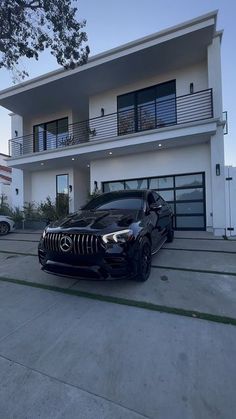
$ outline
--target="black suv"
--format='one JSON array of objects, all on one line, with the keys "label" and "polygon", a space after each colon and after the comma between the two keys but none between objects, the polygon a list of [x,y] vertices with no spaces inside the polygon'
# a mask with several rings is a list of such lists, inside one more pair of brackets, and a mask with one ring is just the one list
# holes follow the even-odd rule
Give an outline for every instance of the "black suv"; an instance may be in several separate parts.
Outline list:
[{"label": "black suv", "polygon": [[104,279],[127,277],[134,277],[139,281],[146,281],[150,275],[152,254],[158,251],[165,241],[172,241],[174,234],[172,224],[172,211],[170,207],[154,190],[128,190],[105,193],[93,199],[79,211],[61,220],[49,225],[42,234],[38,249],[39,261],[45,271],[62,275],[71,276]]}]

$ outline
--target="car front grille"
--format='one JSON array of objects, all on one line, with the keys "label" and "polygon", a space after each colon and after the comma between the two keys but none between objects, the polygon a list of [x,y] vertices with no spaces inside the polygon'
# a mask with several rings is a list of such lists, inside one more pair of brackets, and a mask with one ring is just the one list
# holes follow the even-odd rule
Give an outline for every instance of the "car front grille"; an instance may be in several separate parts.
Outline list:
[{"label": "car front grille", "polygon": [[[82,233],[78,234],[53,233],[47,233],[44,239],[44,244],[45,250],[62,253],[63,254],[82,255],[86,255],[97,254],[102,249],[102,245],[99,237],[95,235]],[[63,251],[61,245],[61,241],[63,237],[69,237],[71,240],[71,245],[68,251]]]}]

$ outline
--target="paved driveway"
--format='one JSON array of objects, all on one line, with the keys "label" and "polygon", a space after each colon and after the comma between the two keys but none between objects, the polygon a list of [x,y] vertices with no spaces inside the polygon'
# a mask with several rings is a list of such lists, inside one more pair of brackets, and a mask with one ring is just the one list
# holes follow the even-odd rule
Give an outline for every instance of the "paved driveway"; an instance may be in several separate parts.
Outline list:
[{"label": "paved driveway", "polygon": [[39,234],[29,233],[14,233],[0,240],[0,416],[7,419],[63,418],[68,419],[141,419],[231,419],[235,416],[236,404],[235,396],[236,374],[235,354],[236,350],[236,241],[217,240],[207,234],[178,233],[178,238],[159,252],[153,259],[153,267],[150,279],[142,284],[131,281],[81,281],[48,275],[40,270],[36,256],[36,251]]},{"label": "paved driveway", "polygon": [[90,293],[96,296],[112,297],[116,299],[126,299],[140,303],[158,306],[165,311],[169,309],[179,309],[183,315],[189,311],[197,315],[206,314],[236,319],[236,240],[225,240],[213,237],[210,233],[202,232],[176,232],[176,237],[173,243],[165,245],[153,259],[150,279],[145,283],[138,283],[129,280],[115,281],[95,281],[70,279],[47,274],[41,271],[37,258],[37,245],[41,233],[24,232],[12,234],[0,239],[0,276],[6,278],[44,285],[69,289],[75,292]]}]

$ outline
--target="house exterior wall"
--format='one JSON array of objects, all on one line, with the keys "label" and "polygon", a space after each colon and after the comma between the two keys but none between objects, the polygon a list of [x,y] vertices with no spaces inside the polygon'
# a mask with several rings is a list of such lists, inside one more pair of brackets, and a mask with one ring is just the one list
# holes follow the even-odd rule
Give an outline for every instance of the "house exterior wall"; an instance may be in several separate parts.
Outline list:
[{"label": "house exterior wall", "polygon": [[32,117],[28,116],[23,118],[23,135],[28,135],[33,134],[33,127],[36,125],[52,121],[66,117],[68,117],[68,123],[71,124],[73,123],[72,113],[72,109],[65,109],[65,110],[58,112],[53,112],[49,114],[47,113],[48,114],[41,113],[43,114],[36,116],[38,117]]},{"label": "house exterior wall", "polygon": [[91,170],[90,176],[90,180],[91,193],[94,189],[94,181],[98,181],[98,188],[101,189],[102,182],[108,181],[147,177],[163,176],[179,174],[184,174],[196,172],[205,172],[206,190],[206,223],[208,229],[212,229],[212,205],[211,182],[210,151],[210,146],[208,142],[207,144],[195,145],[187,147],[170,148],[146,153],[104,159],[92,161],[90,166]]},{"label": "house exterior wall", "polygon": [[70,168],[68,167],[52,170],[43,170],[32,172],[24,172],[24,202],[34,202],[35,204],[39,204],[45,201],[48,196],[54,202],[56,198],[56,175],[67,174],[69,175],[69,183],[72,187],[72,191],[69,193],[70,203],[69,201],[70,212],[72,212],[84,205],[87,199],[89,191],[89,173],[81,170],[79,167]]},{"label": "house exterior wall", "polygon": [[97,117],[101,115],[101,108],[103,107],[105,111],[105,115],[117,112],[117,96],[127,93],[171,80],[176,79],[176,97],[189,94],[189,86],[192,81],[194,84],[194,90],[195,92],[206,89],[208,88],[208,84],[207,63],[204,61],[193,66],[176,70],[157,76],[143,79],[138,82],[131,84],[122,86],[121,88],[108,91],[101,94],[90,97],[89,104],[89,117],[92,118]]}]

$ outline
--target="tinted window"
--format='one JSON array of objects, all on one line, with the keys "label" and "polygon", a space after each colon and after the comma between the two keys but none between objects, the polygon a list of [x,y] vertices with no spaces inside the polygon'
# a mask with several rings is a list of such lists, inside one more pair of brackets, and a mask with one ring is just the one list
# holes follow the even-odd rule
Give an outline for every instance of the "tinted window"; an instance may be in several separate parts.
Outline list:
[{"label": "tinted window", "polygon": [[126,196],[120,196],[116,194],[115,195],[111,194],[106,194],[98,197],[89,202],[84,208],[84,209],[89,210],[103,210],[130,209],[134,209],[139,210],[143,208],[143,200],[141,196],[137,194],[137,195],[133,194],[129,196],[129,194],[126,194]]}]

